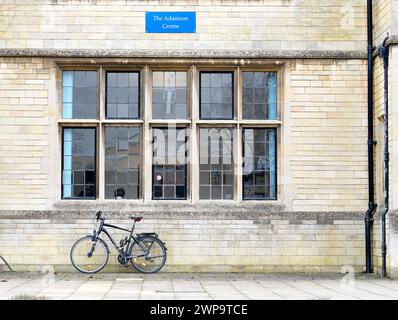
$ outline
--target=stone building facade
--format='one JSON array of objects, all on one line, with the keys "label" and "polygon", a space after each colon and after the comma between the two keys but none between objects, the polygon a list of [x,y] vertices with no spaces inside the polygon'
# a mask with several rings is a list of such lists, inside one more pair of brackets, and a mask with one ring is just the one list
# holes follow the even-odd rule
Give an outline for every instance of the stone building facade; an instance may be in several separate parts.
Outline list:
[{"label": "stone building facade", "polygon": [[[352,268],[359,272],[365,268],[364,215],[368,204],[367,137],[367,1],[273,0],[29,0],[24,1],[0,0],[0,252],[16,270],[39,270],[45,265],[53,265],[58,270],[72,270],[68,253],[74,240],[91,231],[94,212],[100,209],[114,223],[130,224],[129,214],[144,215],[139,231],[158,231],[170,249],[166,271],[340,272]],[[398,0],[374,1],[374,30],[376,46],[390,33],[390,78],[391,106],[395,101],[397,65],[394,58]],[[388,273],[398,270],[396,211],[398,200],[393,194],[398,186],[396,118],[398,114],[391,108],[391,188],[388,227]],[[145,28],[145,12],[179,12],[196,12],[196,33],[148,33]],[[383,63],[375,57],[375,130],[379,143],[376,148],[377,202],[383,203],[382,158],[383,123],[378,120],[383,112]],[[177,142],[186,157],[171,168],[162,163],[166,155],[155,152],[155,142],[167,138],[171,126],[177,129]],[[216,137],[231,146],[218,159],[232,158],[232,163],[203,163],[202,142],[212,138],[214,132],[224,132]],[[380,228],[377,214],[373,232],[375,272],[380,270]],[[108,270],[120,270],[114,254]],[[245,170],[249,161],[254,161],[255,173]],[[247,155],[258,146],[261,155]],[[166,175],[174,176],[166,183]]]}]

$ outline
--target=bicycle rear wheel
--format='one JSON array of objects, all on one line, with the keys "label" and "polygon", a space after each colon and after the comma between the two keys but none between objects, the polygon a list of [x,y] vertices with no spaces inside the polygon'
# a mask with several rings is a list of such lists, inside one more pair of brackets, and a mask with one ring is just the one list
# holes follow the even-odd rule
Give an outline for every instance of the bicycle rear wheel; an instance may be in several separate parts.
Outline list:
[{"label": "bicycle rear wheel", "polygon": [[77,270],[83,273],[88,274],[93,274],[98,272],[102,270],[106,265],[108,261],[109,255],[108,248],[106,244],[103,240],[99,238],[94,243],[92,236],[86,236],[76,241],[71,250],[70,256],[72,264]]},{"label": "bicycle rear wheel", "polygon": [[159,271],[163,267],[166,262],[167,256],[166,249],[162,242],[158,238],[151,236],[143,236],[138,239],[138,243],[134,242],[134,243],[130,248],[129,255],[131,258],[131,263],[134,268],[138,271],[144,273],[155,273]]}]

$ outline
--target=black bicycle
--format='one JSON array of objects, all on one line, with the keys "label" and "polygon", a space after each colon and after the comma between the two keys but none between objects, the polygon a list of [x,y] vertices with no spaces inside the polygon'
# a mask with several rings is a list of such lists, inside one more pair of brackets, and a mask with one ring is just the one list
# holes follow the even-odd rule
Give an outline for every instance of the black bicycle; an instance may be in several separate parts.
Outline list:
[{"label": "black bicycle", "polygon": [[[106,234],[119,254],[118,261],[121,265],[126,265],[130,262],[137,271],[144,273],[155,273],[162,269],[166,262],[167,256],[165,243],[161,241],[156,233],[141,233],[134,236],[135,223],[142,221],[142,217],[130,217],[134,222],[131,230],[105,223],[105,218],[102,217],[101,211],[96,213],[96,219],[97,225],[92,235],[86,236],[76,241],[71,249],[70,256],[73,266],[79,271],[86,274],[93,274],[102,270],[106,265],[108,261],[110,252],[108,246],[104,240],[99,237],[102,232]],[[120,241],[118,246],[105,227],[107,227],[129,232],[129,235]]]}]

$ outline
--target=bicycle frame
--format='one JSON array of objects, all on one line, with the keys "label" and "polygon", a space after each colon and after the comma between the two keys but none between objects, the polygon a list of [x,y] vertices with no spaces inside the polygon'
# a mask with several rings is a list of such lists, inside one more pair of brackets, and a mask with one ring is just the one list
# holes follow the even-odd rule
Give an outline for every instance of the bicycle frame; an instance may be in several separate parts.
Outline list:
[{"label": "bicycle frame", "polygon": [[[93,236],[94,238],[94,247],[96,242],[96,241],[101,233],[105,233],[117,251],[123,259],[131,260],[129,259],[141,257],[148,255],[151,247],[145,248],[142,244],[133,234],[135,227],[136,222],[134,220],[133,226],[131,230],[110,224],[105,223],[105,221],[102,217],[99,228],[95,232]],[[105,227],[116,229],[129,233],[129,237],[125,246],[125,250],[123,251],[123,247],[119,247],[108,231]],[[132,240],[139,245],[139,246],[145,253],[141,255],[133,256],[127,256],[128,251],[129,253],[130,248],[133,244]]]}]

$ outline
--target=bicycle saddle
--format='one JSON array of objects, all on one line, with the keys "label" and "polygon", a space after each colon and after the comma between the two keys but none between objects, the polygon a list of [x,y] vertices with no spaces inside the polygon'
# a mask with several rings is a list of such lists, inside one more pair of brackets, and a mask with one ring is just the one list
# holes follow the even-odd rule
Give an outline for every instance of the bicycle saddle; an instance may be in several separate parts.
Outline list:
[{"label": "bicycle saddle", "polygon": [[130,219],[134,220],[136,222],[140,222],[143,218],[144,217],[140,217],[130,216]]}]

